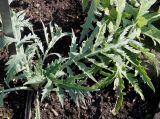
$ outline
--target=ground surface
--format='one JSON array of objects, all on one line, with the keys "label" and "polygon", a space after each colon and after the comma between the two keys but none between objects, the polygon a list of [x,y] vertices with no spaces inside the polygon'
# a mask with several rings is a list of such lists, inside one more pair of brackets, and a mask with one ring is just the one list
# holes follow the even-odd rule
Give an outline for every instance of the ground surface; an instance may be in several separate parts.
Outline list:
[{"label": "ground surface", "polygon": [[[146,99],[145,101],[141,101],[139,97],[134,93],[132,88],[127,87],[124,105],[120,111],[118,115],[114,116],[110,112],[113,108],[115,101],[114,91],[112,90],[113,86],[112,85],[105,89],[101,91],[92,93],[92,98],[86,97],[87,104],[86,107],[82,106],[78,109],[70,98],[66,95],[64,108],[62,108],[55,93],[53,91],[45,101],[41,103],[41,113],[42,119],[78,119],[76,118],[83,119],[151,119],[156,111],[157,105],[160,98],[160,94],[159,96],[158,91],[160,88],[157,79],[153,74],[153,80],[155,80],[155,85],[157,92],[153,93],[150,89],[142,85],[142,86]],[[52,20],[62,27],[64,31],[71,31],[71,27],[78,33],[80,26],[84,21],[84,15],[78,0],[23,0],[17,1],[10,5],[15,10],[25,10],[27,13],[27,17],[30,17],[32,22],[34,23],[34,27],[37,32],[35,32],[43,38],[41,27],[39,21],[41,19],[47,23]],[[27,92],[12,92],[6,99],[6,104],[9,108],[13,109],[14,114],[12,119],[24,119],[24,112]],[[4,64],[7,58],[6,51],[1,51],[0,56],[1,61],[0,62],[0,83],[4,78]],[[63,42],[58,44],[54,50],[58,51],[66,56],[67,50],[70,42]],[[34,116],[34,111],[32,113]],[[13,82],[12,86],[14,86]],[[21,84],[14,84],[19,85]]]}]

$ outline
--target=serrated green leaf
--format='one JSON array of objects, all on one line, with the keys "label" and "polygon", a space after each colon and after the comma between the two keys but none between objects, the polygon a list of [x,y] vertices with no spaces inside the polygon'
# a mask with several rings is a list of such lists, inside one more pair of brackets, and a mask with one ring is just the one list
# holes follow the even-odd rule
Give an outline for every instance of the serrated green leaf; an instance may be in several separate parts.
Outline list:
[{"label": "serrated green leaf", "polygon": [[95,12],[99,12],[97,10],[98,3],[99,5],[99,0],[92,0],[90,8],[87,14],[88,15],[86,19],[86,22],[82,25],[82,29],[83,29],[81,33],[80,40],[80,42],[88,35],[89,31],[89,30],[93,30],[94,28],[92,24],[92,23],[97,21],[96,17],[95,16]]},{"label": "serrated green leaf", "polygon": [[142,29],[142,33],[146,35],[147,36],[148,36],[153,40],[160,44],[160,37],[159,33],[160,35],[160,30],[152,25],[147,26],[149,27],[145,27]]},{"label": "serrated green leaf", "polygon": [[136,54],[140,54],[142,52],[139,50],[135,49],[132,47],[128,45],[125,45],[124,48],[125,48],[131,52]]},{"label": "serrated green leaf", "polygon": [[5,47],[15,42],[17,42],[17,40],[13,38],[5,36],[3,37],[4,36],[0,36],[0,49]]},{"label": "serrated green leaf", "polygon": [[114,26],[113,22],[109,22],[108,26],[107,26],[109,33],[113,33],[115,29],[114,30]]},{"label": "serrated green leaf", "polygon": [[54,46],[57,41],[58,41],[63,37],[68,35],[68,33],[54,33],[58,36],[54,36],[50,42],[49,41],[48,47],[48,51]]},{"label": "serrated green leaf", "polygon": [[123,79],[119,78],[117,79],[119,80],[118,87],[118,95],[116,103],[114,109],[112,111],[113,115],[116,115],[119,111],[123,103],[123,96],[126,94],[123,92],[124,88],[125,88]]},{"label": "serrated green leaf", "polygon": [[28,43],[33,42],[34,39],[37,39],[37,36],[35,35],[29,34],[25,36],[21,39],[21,40],[16,43],[17,46],[15,47],[21,47],[24,43]]},{"label": "serrated green leaf", "polygon": [[45,85],[43,91],[42,89],[42,93],[41,102],[42,102],[47,95],[52,91],[53,87],[52,81],[49,79],[47,79],[47,84]]},{"label": "serrated green leaf", "polygon": [[148,21],[148,24],[150,24],[154,22],[155,21],[156,21],[160,19],[160,13],[156,12],[152,12],[154,13],[149,13],[144,15],[145,19],[149,20]]},{"label": "serrated green leaf", "polygon": [[29,24],[29,19],[25,19],[25,13],[26,15],[25,11],[21,11],[17,13],[14,12],[14,11],[10,11],[12,12],[12,18],[11,16],[13,28],[14,36],[16,40],[20,41],[21,37],[21,31],[25,29],[23,28],[26,27],[30,29],[31,31],[33,28],[33,26],[30,22]]},{"label": "serrated green leaf", "polygon": [[64,90],[62,88],[58,87],[57,88],[58,90],[56,92],[57,95],[61,104],[62,108],[64,107]]},{"label": "serrated green leaf", "polygon": [[[74,57],[75,55],[74,55],[75,53],[77,53],[77,44],[76,44],[76,40],[77,39],[76,36],[75,36],[74,31],[72,30],[72,41],[71,41],[70,52],[69,52],[69,55],[70,57]],[[74,54],[73,54],[74,53]]]},{"label": "serrated green leaf", "polygon": [[32,63],[32,59],[33,59],[36,53],[35,50],[36,52],[38,44],[36,43],[31,44],[33,45],[28,45],[27,50],[26,48],[25,53],[27,57],[28,62],[31,63]]},{"label": "serrated green leaf", "polygon": [[58,72],[60,67],[60,63],[56,60],[55,61],[50,63],[51,64],[48,64],[47,68],[45,70],[45,74],[44,75],[49,78],[56,78],[54,79],[58,78],[56,76],[57,71]]},{"label": "serrated green leaf", "polygon": [[134,89],[140,96],[142,100],[144,100],[144,96],[142,91],[140,87],[139,88],[138,80],[134,78],[134,75],[130,73],[126,73],[128,74],[124,74],[124,75],[129,82],[132,86],[133,88],[134,86]]},{"label": "serrated green leaf", "polygon": [[[131,25],[129,26],[128,26],[124,29],[123,30],[118,39],[118,43],[120,43],[126,40],[124,39],[127,39],[126,36],[129,31],[132,27],[132,25]],[[130,40],[129,38],[128,40]]]},{"label": "serrated green leaf", "polygon": [[6,81],[8,82],[12,80],[13,80],[14,76],[19,72],[22,70],[23,70],[23,66],[24,66],[26,62],[25,58],[26,60],[26,58],[25,54],[15,54],[17,55],[12,55],[7,63],[6,62],[7,67],[4,69],[8,72],[6,74],[7,78],[6,76]]},{"label": "serrated green leaf", "polygon": [[93,87],[90,88],[95,89],[104,89],[102,88],[106,87],[113,82],[117,75],[116,74],[117,73],[112,74],[109,76],[105,78],[103,78],[99,81],[97,81],[99,82],[91,86]]},{"label": "serrated green leaf", "polygon": [[88,39],[85,41],[83,41],[82,46],[80,49],[80,53],[82,54],[86,54],[86,52],[90,52],[92,50],[93,46],[93,39]]},{"label": "serrated green leaf", "polygon": [[95,82],[97,82],[95,78],[94,78],[92,74],[93,74],[93,70],[92,72],[89,67],[87,67],[84,63],[78,62],[74,62],[80,70],[82,70],[84,74],[85,74],[91,79]]},{"label": "serrated green leaf", "polygon": [[140,0],[140,5],[141,3],[138,14],[137,15],[137,19],[147,13],[148,13],[149,8],[158,0]]},{"label": "serrated green leaf", "polygon": [[125,9],[126,1],[127,0],[117,0],[117,4],[116,9],[117,13],[116,26],[117,30],[118,29],[121,22],[122,17],[124,9]]},{"label": "serrated green leaf", "polygon": [[139,71],[139,73],[142,78],[145,84],[146,82],[147,84],[155,93],[155,89],[154,86],[151,81],[151,80],[148,76],[144,68],[144,67],[139,64],[138,67],[135,68]]},{"label": "serrated green leaf", "polygon": [[62,29],[56,24],[54,24],[54,28],[50,22],[50,28],[51,36],[51,40],[46,42],[48,42],[47,47],[47,49],[45,51],[42,62],[44,63],[44,62],[47,57],[48,56],[49,52],[60,39],[65,36],[66,36],[70,34],[66,32],[62,33]]},{"label": "serrated green leaf", "polygon": [[41,75],[32,75],[31,77],[27,77],[28,79],[28,81],[24,83],[24,85],[28,85],[31,84],[31,85],[35,84],[39,84],[45,82],[45,77]]},{"label": "serrated green leaf", "polygon": [[133,65],[140,75],[144,82],[145,84],[146,82],[148,86],[155,92],[155,89],[152,83],[150,78],[148,76],[143,66],[142,67],[139,60],[137,60],[137,56],[131,52],[130,52],[126,50],[125,52],[126,52],[129,57],[129,59],[127,58]]},{"label": "serrated green leaf", "polygon": [[107,69],[108,69],[108,66],[103,63],[104,62],[99,62],[94,59],[88,58],[88,62],[89,61],[95,65],[102,68]]},{"label": "serrated green leaf", "polygon": [[36,39],[35,41],[38,45],[39,48],[43,55],[44,55],[44,49],[43,45],[41,41]]},{"label": "serrated green leaf", "polygon": [[77,107],[79,107],[79,103],[77,95],[77,91],[71,89],[67,90],[70,92],[68,92],[70,96],[76,104]]},{"label": "serrated green leaf", "polygon": [[67,79],[66,78],[64,82],[67,83],[74,83],[78,80],[84,80],[82,79],[86,78],[86,74],[81,74],[77,75],[69,76]]},{"label": "serrated green leaf", "polygon": [[92,89],[91,87],[87,87],[76,84],[66,83],[62,80],[54,80],[54,83],[58,86],[63,88],[67,90],[72,89],[73,90],[86,91],[95,91],[98,89]]},{"label": "serrated green leaf", "polygon": [[157,76],[159,75],[160,67],[160,61],[156,58],[155,54],[154,54],[150,52],[148,52],[150,51],[144,48],[142,49],[143,48],[140,49],[141,51],[148,60],[152,63],[153,63],[154,66],[156,70]]},{"label": "serrated green leaf", "polygon": [[138,66],[139,63],[137,59],[139,57],[137,55],[128,50],[124,50],[124,57],[135,66]]},{"label": "serrated green leaf", "polygon": [[97,26],[99,27],[99,31],[96,36],[96,41],[95,39],[94,47],[97,47],[103,43],[105,38],[104,34],[106,33],[106,22],[97,22]]},{"label": "serrated green leaf", "polygon": [[48,46],[49,42],[49,35],[47,31],[47,26],[46,28],[42,20],[40,20],[42,24],[44,33],[45,39]]}]

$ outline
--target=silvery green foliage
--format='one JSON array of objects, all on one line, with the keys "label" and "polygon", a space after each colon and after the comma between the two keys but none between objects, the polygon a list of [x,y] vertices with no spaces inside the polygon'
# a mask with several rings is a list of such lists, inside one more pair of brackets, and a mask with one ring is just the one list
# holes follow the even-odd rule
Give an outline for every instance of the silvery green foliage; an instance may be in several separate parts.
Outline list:
[{"label": "silvery green foliage", "polygon": [[[99,5],[99,0],[93,0],[91,3],[90,9],[89,9],[88,13],[88,17],[87,17],[85,22],[82,26],[83,30],[82,30],[80,38],[80,43],[87,35],[88,37],[89,30],[93,30],[94,29],[93,25],[94,24],[92,23],[97,21],[96,15],[95,17],[95,13],[97,15],[101,15],[101,14],[98,10],[97,6]],[[81,2],[83,3],[83,1],[84,1],[85,4],[88,2],[85,0],[84,0]],[[85,7],[87,5],[83,6]]]},{"label": "silvery green foliage", "polygon": [[14,35],[16,37],[12,38],[6,36],[2,36],[1,39],[0,43],[1,48],[5,46],[7,46],[11,44],[11,43],[15,43],[16,47],[17,54],[10,56],[10,58],[8,62],[6,64],[7,66],[5,70],[7,71],[6,76],[6,81],[8,82],[14,79],[16,74],[22,71],[27,67],[27,68],[30,66],[27,64],[32,62],[28,62],[28,58],[33,56],[26,54],[24,49],[23,44],[31,42],[32,42],[34,41],[32,40],[37,38],[37,36],[32,34],[28,34],[27,36],[22,37],[21,35],[21,31],[22,31],[24,27],[28,27],[30,30],[32,27],[33,26],[29,23],[29,19],[25,20],[24,21],[25,15],[24,11],[16,13],[12,11],[12,20]]},{"label": "silvery green foliage", "polygon": [[[160,15],[158,12],[150,13],[149,9],[157,0],[149,1],[151,0],[141,0],[137,1],[135,0],[131,0],[128,2],[125,0],[110,0],[110,3],[108,5],[107,0],[93,0],[88,12],[88,16],[84,25],[82,25],[83,30],[81,36],[81,40],[83,39],[82,45],[78,51],[76,50],[70,52],[70,60],[66,63],[71,64],[72,61],[78,68],[91,79],[96,82],[92,87],[92,89],[100,89],[105,87],[114,82],[114,89],[117,93],[117,101],[115,107],[112,111],[113,114],[117,114],[119,110],[123,103],[123,98],[125,94],[124,90],[125,86],[124,83],[124,79],[127,79],[136,92],[140,95],[141,99],[144,100],[143,93],[139,85],[139,81],[137,80],[137,76],[140,76],[143,82],[147,84],[153,91],[156,91],[142,63],[141,57],[142,55],[152,63],[153,63],[158,75],[159,73],[159,69],[160,63],[154,54],[150,52],[150,50],[144,47],[144,44],[140,41],[144,38],[141,37],[142,34],[148,36],[153,40],[155,44],[159,42],[160,38],[159,37],[159,29],[153,26],[152,22],[160,19]],[[107,78],[103,78],[98,82],[94,77],[94,70],[91,71],[89,70],[93,67],[89,66],[90,67],[78,62],[83,59],[86,60],[96,67],[102,75]],[[95,19],[96,14],[97,10],[105,13],[101,20]],[[94,20],[98,24],[93,28],[92,26]],[[83,37],[83,32],[84,30],[86,34],[87,38]],[[136,73],[128,73],[133,70]],[[108,64],[115,64],[112,67]],[[89,31],[91,35],[87,35]],[[88,27],[88,32],[85,31]],[[71,46],[74,44],[73,41]],[[94,9],[92,8],[94,4]]]},{"label": "silvery green foliage", "polygon": [[[15,38],[6,37],[8,36],[1,37],[1,48],[10,45],[11,43],[15,43],[16,49],[16,54],[11,56],[6,64],[6,80],[8,83],[13,80],[20,79],[26,80],[24,81],[26,82],[22,85],[29,87],[33,87],[31,88],[37,91],[37,90],[42,89],[42,94],[41,101],[54,89],[56,89],[57,95],[63,107],[64,94],[65,91],[69,92],[71,98],[75,100],[77,105],[79,104],[79,101],[84,102],[84,98],[83,94],[85,94],[89,90],[92,90],[87,87],[81,86],[83,84],[82,82],[78,84],[77,85],[77,80],[80,80],[84,78],[84,75],[78,75],[76,76],[71,73],[69,73],[69,75],[66,79],[67,73],[61,68],[63,63],[70,58],[64,58],[58,53],[50,53],[50,51],[54,46],[61,38],[65,36],[70,35],[70,33],[62,32],[62,30],[58,25],[50,23],[48,28],[47,28],[43,22],[42,22],[46,44],[47,44],[45,49],[42,42],[35,34],[32,27],[32,24],[29,23],[29,19],[25,19],[25,13],[26,12],[22,11],[17,13],[13,12],[12,13],[12,18],[14,34]],[[47,57],[53,55],[57,56],[57,58],[55,59],[45,67],[44,63]],[[24,29],[24,27],[26,27],[30,29],[31,33],[25,36],[22,36],[21,33]],[[49,27],[50,32],[48,33],[47,31]],[[72,39],[76,40],[75,38]],[[25,48],[24,46],[25,43]]]}]

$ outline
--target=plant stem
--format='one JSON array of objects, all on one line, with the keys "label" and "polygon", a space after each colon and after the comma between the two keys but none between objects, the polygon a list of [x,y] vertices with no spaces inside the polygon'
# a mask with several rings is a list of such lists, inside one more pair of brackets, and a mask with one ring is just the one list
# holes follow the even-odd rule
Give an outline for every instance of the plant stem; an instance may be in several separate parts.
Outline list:
[{"label": "plant stem", "polygon": [[27,96],[26,104],[25,113],[25,119],[31,119],[31,105],[33,93],[33,91],[28,91]]},{"label": "plant stem", "polygon": [[16,87],[14,88],[7,89],[3,91],[0,91],[0,95],[1,93],[5,93],[14,91],[23,90],[28,90],[32,91],[34,90],[28,87]]},{"label": "plant stem", "polygon": [[39,97],[39,91],[37,91],[35,102],[35,106],[36,114],[35,119],[41,119],[40,110]]}]

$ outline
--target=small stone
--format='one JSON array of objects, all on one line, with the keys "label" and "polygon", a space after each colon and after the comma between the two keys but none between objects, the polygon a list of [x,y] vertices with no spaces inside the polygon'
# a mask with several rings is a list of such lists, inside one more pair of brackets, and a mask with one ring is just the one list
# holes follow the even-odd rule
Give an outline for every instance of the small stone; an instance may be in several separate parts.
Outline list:
[{"label": "small stone", "polygon": [[38,8],[40,5],[41,4],[37,4],[34,6]]}]

